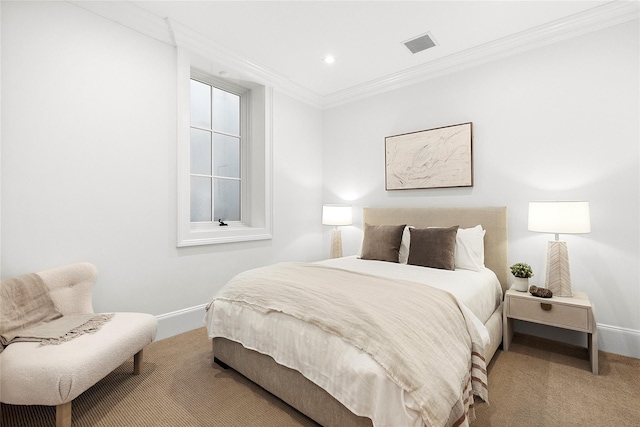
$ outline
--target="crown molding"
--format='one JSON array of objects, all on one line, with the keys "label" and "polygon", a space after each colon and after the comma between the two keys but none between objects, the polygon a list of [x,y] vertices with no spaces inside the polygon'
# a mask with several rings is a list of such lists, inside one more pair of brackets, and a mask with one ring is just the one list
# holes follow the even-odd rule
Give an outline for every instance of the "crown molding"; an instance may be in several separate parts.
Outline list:
[{"label": "crown molding", "polygon": [[245,79],[274,88],[292,97],[317,108],[322,108],[323,102],[322,96],[292,81],[289,77],[261,65],[243,56],[223,45],[207,37],[176,21],[161,18],[128,1],[108,2],[99,2],[75,0],[68,0],[68,2],[81,8],[173,47],[179,46],[215,63],[220,66],[229,68]]},{"label": "crown molding", "polygon": [[140,33],[148,36],[169,45],[174,45],[174,42],[164,20],[131,3],[124,1],[113,2],[105,1],[67,0],[67,2]]},{"label": "crown molding", "polygon": [[512,35],[417,66],[324,96],[323,108],[329,108],[431,79],[547,45],[572,38],[584,34],[627,22],[639,18],[639,1],[614,1],[589,10]]},{"label": "crown molding", "polygon": [[167,19],[167,25],[171,32],[176,45],[196,54],[214,63],[220,67],[227,68],[235,74],[237,79],[253,82],[274,88],[290,96],[315,107],[322,108],[323,98],[318,94],[292,81],[289,77],[240,55],[233,50],[205,36],[178,22]]},{"label": "crown molding", "polygon": [[640,2],[616,0],[571,16],[558,20],[417,66],[324,96],[294,82],[287,76],[263,66],[178,22],[163,19],[128,1],[102,2],[67,0],[72,4],[146,35],[171,46],[180,46],[215,62],[221,66],[228,67],[240,73],[245,77],[258,83],[273,87],[292,97],[315,107],[325,109],[410,85],[557,42],[633,20],[639,18]]}]

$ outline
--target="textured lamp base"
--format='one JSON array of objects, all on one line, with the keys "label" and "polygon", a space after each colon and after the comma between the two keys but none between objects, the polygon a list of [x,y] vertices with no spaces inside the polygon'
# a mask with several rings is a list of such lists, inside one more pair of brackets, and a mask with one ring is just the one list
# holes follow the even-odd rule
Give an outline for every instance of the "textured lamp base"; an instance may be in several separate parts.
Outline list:
[{"label": "textured lamp base", "polygon": [[341,231],[336,228],[332,230],[331,243],[330,257],[331,259],[335,258],[339,258],[343,256],[342,248]]},{"label": "textured lamp base", "polygon": [[568,297],[572,296],[570,272],[568,253],[566,242],[558,241],[549,241],[548,245],[546,275],[545,287],[553,292],[553,296],[563,296]]}]

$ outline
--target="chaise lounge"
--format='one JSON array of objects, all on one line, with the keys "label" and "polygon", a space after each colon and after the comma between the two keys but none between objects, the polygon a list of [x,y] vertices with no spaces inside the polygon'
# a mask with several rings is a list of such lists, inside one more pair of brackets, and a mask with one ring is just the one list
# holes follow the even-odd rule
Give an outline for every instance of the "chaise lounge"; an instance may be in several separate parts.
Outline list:
[{"label": "chaise lounge", "polygon": [[[75,398],[133,356],[134,360],[134,374],[140,374],[143,348],[154,340],[157,332],[157,319],[150,314],[121,312],[115,314],[96,331],[92,331],[57,345],[42,345],[38,342],[11,342],[0,354],[0,401],[7,404],[20,405],[56,405],[56,427],[71,427],[71,404]],[[93,313],[92,300],[92,288],[97,278],[97,270],[91,263],[79,263],[36,273],[44,283],[56,309],[64,316]]]}]

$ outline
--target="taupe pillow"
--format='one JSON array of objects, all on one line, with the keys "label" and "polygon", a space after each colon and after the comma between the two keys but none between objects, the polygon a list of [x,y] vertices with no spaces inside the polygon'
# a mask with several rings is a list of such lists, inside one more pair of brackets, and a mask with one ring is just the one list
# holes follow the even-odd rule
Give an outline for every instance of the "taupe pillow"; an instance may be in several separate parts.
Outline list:
[{"label": "taupe pillow", "polygon": [[365,224],[364,235],[361,258],[368,260],[378,260],[399,263],[399,250],[405,225],[374,225]]},{"label": "taupe pillow", "polygon": [[458,226],[454,226],[449,228],[442,228],[410,229],[410,247],[409,251],[408,264],[450,270],[455,270],[455,249]]}]

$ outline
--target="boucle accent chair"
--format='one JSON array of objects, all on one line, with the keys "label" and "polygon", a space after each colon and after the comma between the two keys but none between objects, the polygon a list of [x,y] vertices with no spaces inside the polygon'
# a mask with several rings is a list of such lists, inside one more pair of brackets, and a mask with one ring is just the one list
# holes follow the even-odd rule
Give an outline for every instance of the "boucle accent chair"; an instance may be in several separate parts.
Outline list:
[{"label": "boucle accent chair", "polygon": [[[13,342],[0,353],[0,401],[7,404],[20,405],[56,405],[56,427],[71,427],[71,403],[75,398],[133,356],[134,360],[134,374],[140,374],[143,348],[155,339],[157,330],[157,320],[151,314],[118,312],[96,332],[88,333],[58,345],[42,345],[38,342]],[[64,315],[93,313],[92,300],[92,288],[97,278],[97,270],[91,263],[79,263],[36,273],[42,278],[57,309]]]}]

